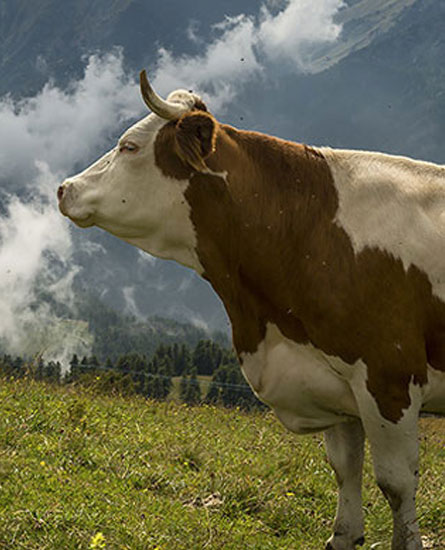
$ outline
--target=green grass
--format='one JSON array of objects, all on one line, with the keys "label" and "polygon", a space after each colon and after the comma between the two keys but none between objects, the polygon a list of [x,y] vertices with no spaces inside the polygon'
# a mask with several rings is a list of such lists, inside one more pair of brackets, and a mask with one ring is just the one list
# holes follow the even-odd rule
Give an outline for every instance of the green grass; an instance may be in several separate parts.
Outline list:
[{"label": "green grass", "polygon": [[[333,475],[325,459],[321,436],[295,436],[286,431],[270,413],[245,413],[206,406],[191,408],[171,402],[157,403],[138,398],[106,396],[80,388],[55,387],[30,381],[0,381],[0,549],[66,550],[98,548],[135,550],[270,549],[321,550],[329,534],[336,503],[336,489]],[[445,428],[443,420],[422,422],[422,475],[418,503],[422,530],[438,548],[445,548],[445,497],[444,488]],[[364,504],[367,528],[367,549],[375,542],[384,542],[377,550],[387,550],[391,526],[389,509],[375,486],[368,459],[365,477]]]}]

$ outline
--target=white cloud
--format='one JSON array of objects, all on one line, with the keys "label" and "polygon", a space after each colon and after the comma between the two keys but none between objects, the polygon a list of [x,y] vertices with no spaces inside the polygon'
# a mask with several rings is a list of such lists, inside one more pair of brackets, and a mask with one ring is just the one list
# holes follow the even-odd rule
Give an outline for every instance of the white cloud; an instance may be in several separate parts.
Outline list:
[{"label": "white cloud", "polygon": [[[46,330],[53,317],[48,305],[36,302],[37,292],[43,289],[53,295],[55,299],[69,301],[72,277],[76,269],[68,265],[71,252],[71,240],[63,220],[53,206],[43,201],[35,201],[26,205],[16,197],[8,203],[6,215],[0,218],[0,335],[7,344],[7,349],[12,353],[37,353],[42,350],[33,348],[36,338],[36,329],[40,332]],[[39,345],[43,345],[39,336]]]},{"label": "white cloud", "polygon": [[125,306],[125,313],[134,317],[137,319],[143,319],[143,315],[141,313],[136,303],[135,292],[135,286],[127,286],[122,288],[122,292],[124,300]]},{"label": "white cloud", "polygon": [[128,119],[136,117],[145,111],[136,86],[124,73],[121,54],[116,53],[100,57],[90,57],[83,79],[72,83],[66,92],[48,83],[38,95],[15,103],[10,99],[0,100],[0,172],[3,185],[9,192],[3,196],[4,213],[0,218],[0,341],[9,353],[34,355],[43,352],[47,358],[67,360],[72,353],[86,354],[92,342],[84,324],[74,321],[60,320],[48,303],[39,299],[43,291],[51,296],[52,300],[68,308],[73,305],[72,281],[80,268],[71,262],[72,243],[68,221],[62,217],[57,208],[55,194],[60,181],[74,170],[76,163],[85,163],[109,144],[110,134],[115,134]]},{"label": "white cloud", "polygon": [[121,53],[117,51],[105,56],[91,56],[82,79],[72,83],[68,90],[64,91],[48,83],[38,95],[15,103],[9,98],[0,100],[0,120],[2,131],[0,135],[0,155],[1,179],[25,182],[35,175],[35,161],[45,161],[51,172],[65,174],[72,170],[77,162],[88,160],[109,145],[110,134],[114,133],[127,121],[142,115],[145,111],[134,81],[128,78],[124,72]]},{"label": "white cloud", "polygon": [[[160,48],[157,68],[153,81],[157,90],[164,95],[179,87],[191,88],[202,95],[209,102],[213,112],[221,111],[234,97],[241,87],[254,77],[258,77],[265,73],[265,69],[268,63],[285,62],[296,70],[310,72],[315,69],[312,55],[319,45],[331,43],[337,40],[341,31],[341,25],[334,23],[334,16],[344,4],[342,0],[289,0],[282,5],[280,11],[272,13],[265,4],[261,5],[258,17],[244,15],[228,18],[213,27],[217,37],[203,48],[203,54],[195,56],[174,56],[164,48]],[[193,42],[198,42],[196,27],[190,27],[189,34]]]},{"label": "white cloud", "polygon": [[240,81],[245,81],[261,69],[254,50],[256,39],[256,32],[254,21],[249,17],[242,15],[235,18],[228,18],[222,23],[216,26],[217,31],[222,33],[220,37],[208,45],[204,52],[201,56],[185,56],[173,57],[171,53],[162,48],[159,52],[159,56],[156,74],[154,80],[154,86],[164,95],[179,87],[186,87],[202,93],[205,98],[211,96],[212,109],[216,112],[232,99]]},{"label": "white cloud", "polygon": [[300,70],[311,72],[312,68],[312,59],[311,54],[315,45],[334,42],[339,37],[341,30],[341,25],[335,23],[333,18],[344,4],[342,0],[324,0],[315,2],[311,0],[292,0],[285,8],[276,15],[272,15],[266,7],[262,7],[262,21],[258,29],[259,41],[261,48],[270,59],[283,59],[293,64]]}]

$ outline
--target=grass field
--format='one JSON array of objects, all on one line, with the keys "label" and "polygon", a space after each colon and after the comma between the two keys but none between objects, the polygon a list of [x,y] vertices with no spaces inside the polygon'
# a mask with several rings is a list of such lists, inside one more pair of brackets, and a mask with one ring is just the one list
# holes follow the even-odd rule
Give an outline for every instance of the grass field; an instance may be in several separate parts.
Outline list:
[{"label": "grass field", "polygon": [[[336,503],[336,489],[333,475],[325,459],[321,436],[295,436],[284,430],[271,413],[245,413],[205,406],[190,408],[173,403],[157,403],[138,398],[105,396],[91,390],[56,387],[30,381],[0,381],[0,549],[66,550],[73,549],[183,550],[198,549],[321,550],[329,534]],[[421,421],[421,481],[418,500],[421,529],[428,539],[429,548],[445,548],[445,420]],[[389,510],[374,482],[368,456],[364,484],[364,504],[367,540],[364,549],[388,550],[391,524]]]}]

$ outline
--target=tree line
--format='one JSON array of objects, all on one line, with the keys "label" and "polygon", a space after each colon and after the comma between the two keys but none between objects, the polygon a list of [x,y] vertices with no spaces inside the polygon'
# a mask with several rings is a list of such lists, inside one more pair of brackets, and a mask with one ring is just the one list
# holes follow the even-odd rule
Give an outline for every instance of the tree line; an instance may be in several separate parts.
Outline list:
[{"label": "tree line", "polygon": [[75,384],[92,385],[101,391],[128,394],[137,394],[150,398],[162,400],[174,397],[190,405],[205,403],[217,404],[229,407],[237,406],[246,409],[263,407],[243,378],[235,353],[210,340],[200,340],[193,349],[185,344],[160,344],[151,357],[134,351],[120,355],[114,362],[110,357],[103,363],[95,355],[80,357],[74,354],[64,375],[61,362],[53,361],[44,362],[43,356],[33,360],[5,355],[0,358],[0,374],[15,378],[27,376],[37,380],[60,384]]}]

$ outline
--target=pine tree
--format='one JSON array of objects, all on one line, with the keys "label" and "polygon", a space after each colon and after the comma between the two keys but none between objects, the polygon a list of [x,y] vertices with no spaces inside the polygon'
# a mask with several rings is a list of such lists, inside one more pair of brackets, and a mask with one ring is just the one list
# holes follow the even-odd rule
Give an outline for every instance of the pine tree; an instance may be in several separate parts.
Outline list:
[{"label": "pine tree", "polygon": [[220,366],[214,373],[210,387],[206,397],[206,401],[215,404],[220,403],[227,407],[238,406],[242,407],[246,409],[257,408],[263,407],[245,381],[238,364],[228,363]]},{"label": "pine tree", "polygon": [[195,366],[193,366],[186,372],[183,375],[180,382],[180,397],[183,402],[187,404],[192,405],[198,404],[201,400],[201,390],[197,376],[197,370]]},{"label": "pine tree", "polygon": [[189,370],[192,364],[192,356],[189,348],[183,343],[180,348],[178,345],[177,355],[174,358],[174,372],[175,376],[180,376]]},{"label": "pine tree", "polygon": [[43,380],[43,379],[45,375],[45,364],[42,355],[40,355],[38,359],[38,360],[35,371],[35,379],[38,380]]}]

